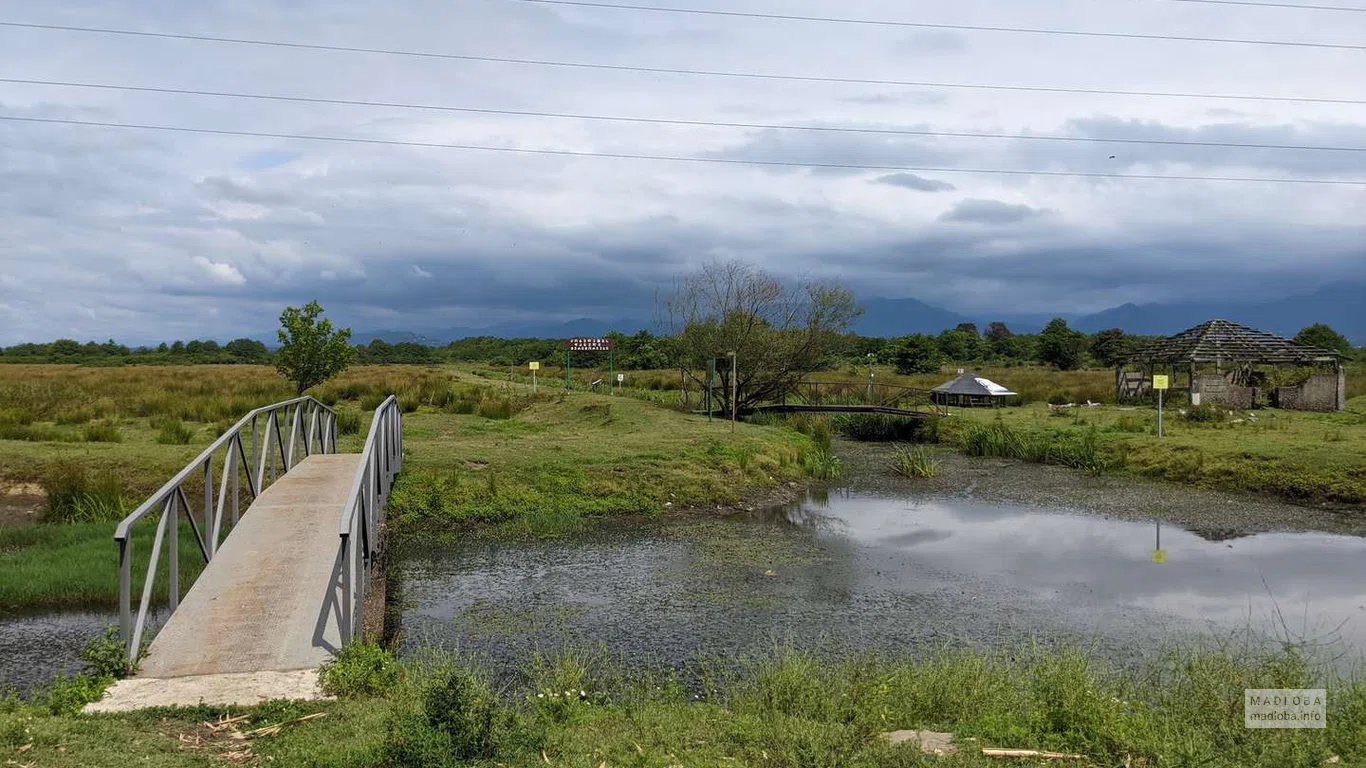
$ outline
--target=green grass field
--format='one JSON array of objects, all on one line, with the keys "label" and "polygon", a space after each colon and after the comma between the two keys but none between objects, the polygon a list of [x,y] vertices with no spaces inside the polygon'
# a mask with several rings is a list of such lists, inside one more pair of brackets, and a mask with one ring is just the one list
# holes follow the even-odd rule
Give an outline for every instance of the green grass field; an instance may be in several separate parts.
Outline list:
[{"label": "green grass field", "polygon": [[512,390],[525,408],[507,420],[420,410],[405,417],[405,468],[391,500],[391,519],[400,532],[455,533],[468,523],[491,523],[539,534],[579,528],[585,518],[626,514],[657,514],[671,507],[736,502],[749,493],[803,476],[803,459],[813,449],[809,439],[792,431],[740,424],[732,434],[730,422],[685,414],[631,398],[602,395],[547,393],[531,400],[523,387]]},{"label": "green grass field", "polygon": [[[693,683],[666,673],[630,672],[602,652],[584,651],[533,656],[507,687],[494,686],[476,660],[430,653],[399,664],[370,646],[354,646],[322,678],[337,702],[273,703],[250,709],[198,708],[100,716],[73,715],[65,699],[0,703],[0,751],[22,764],[52,767],[144,765],[166,768],[236,764],[342,768],[444,768],[461,765],[531,768],[535,766],[753,766],[767,768],[818,766],[944,766],[966,768],[1006,764],[981,754],[982,747],[1050,750],[1083,755],[1075,761],[1014,760],[1011,765],[1050,765],[1236,768],[1318,768],[1333,759],[1349,767],[1366,761],[1366,685],[1319,669],[1292,650],[1263,651],[1234,646],[1175,649],[1155,655],[1142,670],[1116,670],[1077,650],[1036,647],[990,653],[947,649],[924,659],[861,657],[831,660],[780,647],[759,657],[702,660]],[[1327,728],[1311,730],[1249,730],[1243,726],[1243,689],[1327,687]],[[953,733],[960,751],[957,756],[927,756],[914,746],[891,746],[882,734],[908,729]],[[283,723],[279,732],[242,740],[231,735]],[[241,714],[247,718],[219,731],[204,725]],[[293,722],[315,712],[322,718]]]}]

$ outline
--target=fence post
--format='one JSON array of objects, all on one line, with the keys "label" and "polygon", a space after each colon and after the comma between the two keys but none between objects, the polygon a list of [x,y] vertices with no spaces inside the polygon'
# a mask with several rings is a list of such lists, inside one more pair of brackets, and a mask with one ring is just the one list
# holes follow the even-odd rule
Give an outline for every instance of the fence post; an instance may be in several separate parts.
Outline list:
[{"label": "fence post", "polygon": [[[167,531],[169,536],[168,589],[170,611],[174,611],[178,607],[179,599],[179,558],[178,553],[179,529],[178,525],[179,511],[179,494],[172,492],[167,507],[162,514],[168,516],[167,525]],[[155,578],[154,570],[148,577],[149,581]],[[187,509],[187,514],[192,513]]]},{"label": "fence post", "polygon": [[[214,535],[213,514],[213,489],[212,466],[212,453],[206,459],[204,465],[204,523],[203,530],[206,537],[213,539]],[[216,541],[210,540],[205,542],[206,555],[211,560],[216,550]]]},{"label": "fence post", "polygon": [[135,660],[136,655],[132,645],[131,586],[131,541],[127,538],[119,540],[120,580],[120,622],[121,636],[126,646],[126,650],[130,661]]}]

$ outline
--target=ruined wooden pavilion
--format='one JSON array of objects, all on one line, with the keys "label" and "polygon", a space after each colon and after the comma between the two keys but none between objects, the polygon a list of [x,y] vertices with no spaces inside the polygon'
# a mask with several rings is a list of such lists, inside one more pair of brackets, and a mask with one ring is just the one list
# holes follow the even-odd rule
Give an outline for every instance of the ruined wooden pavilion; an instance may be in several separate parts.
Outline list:
[{"label": "ruined wooden pavilion", "polygon": [[[1192,405],[1215,401],[1234,408],[1249,409],[1260,403],[1287,409],[1324,411],[1341,410],[1345,407],[1345,376],[1340,353],[1306,345],[1226,320],[1214,319],[1133,352],[1116,370],[1116,399],[1131,400],[1151,396],[1153,374],[1167,374],[1170,384],[1169,396],[1186,396]],[[1280,386],[1270,370],[1278,368],[1308,369],[1307,375],[1293,386]]]}]

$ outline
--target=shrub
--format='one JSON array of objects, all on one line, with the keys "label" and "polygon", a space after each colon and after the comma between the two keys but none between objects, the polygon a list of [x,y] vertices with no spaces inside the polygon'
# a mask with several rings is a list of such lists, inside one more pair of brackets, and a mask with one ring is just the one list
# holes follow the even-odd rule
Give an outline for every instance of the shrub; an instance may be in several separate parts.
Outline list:
[{"label": "shrub", "polygon": [[54,417],[55,423],[59,425],[80,425],[85,424],[91,421],[95,418],[95,413],[93,409],[87,406],[77,406],[61,410],[56,413]]},{"label": "shrub", "polygon": [[364,395],[361,399],[361,411],[373,411],[378,408],[387,399],[387,395],[382,393],[373,393]]},{"label": "shrub", "polygon": [[27,426],[33,423],[36,418],[32,410],[22,407],[8,407],[0,411],[0,426]]},{"label": "shrub", "polygon": [[[118,626],[109,626],[102,635],[90,641],[82,651],[80,657],[85,666],[84,674],[98,678],[122,679],[136,673],[138,663],[127,660],[125,643],[121,640]],[[142,654],[147,649],[143,647]]]},{"label": "shrub", "polygon": [[124,498],[122,481],[113,472],[104,472],[92,480],[87,474],[83,466],[78,464],[60,463],[50,468],[41,482],[48,500],[42,515],[42,521],[61,523],[110,521],[119,519],[126,515],[130,506]]},{"label": "shrub", "polygon": [[113,682],[113,678],[78,675],[70,677],[61,675],[54,680],[46,692],[44,704],[49,713],[54,716],[71,716],[80,713],[84,706],[99,700],[103,696],[104,692]]},{"label": "shrub", "polygon": [[1194,423],[1219,423],[1225,421],[1227,413],[1225,407],[1217,403],[1206,401],[1199,405],[1187,407],[1181,415],[1183,421]]},{"label": "shrub", "polygon": [[1148,432],[1150,428],[1147,420],[1140,416],[1130,414],[1126,414],[1118,419],[1113,426],[1114,431],[1129,433],[1143,433]]},{"label": "shrub", "polygon": [[169,418],[158,421],[155,425],[158,429],[157,442],[161,444],[176,445],[188,445],[194,437],[194,430],[178,419]]},{"label": "shrub", "polygon": [[405,414],[417,411],[421,404],[421,400],[417,394],[409,393],[406,392],[399,395],[397,399],[398,406],[401,412]]},{"label": "shrub", "polygon": [[122,441],[122,434],[112,421],[104,421],[99,423],[87,424],[82,431],[84,442],[118,443]]},{"label": "shrub", "polygon": [[361,427],[361,416],[359,412],[347,409],[337,411],[336,422],[336,427],[339,435],[348,435],[359,434]]},{"label": "shrub", "polygon": [[386,749],[389,764],[415,768],[445,768],[476,760],[487,760],[495,755],[500,737],[511,719],[485,680],[466,669],[453,667],[440,671],[424,685],[416,699],[399,707],[390,726]]},{"label": "shrub", "polygon": [[478,389],[462,388],[450,390],[442,407],[445,412],[461,415],[471,415],[475,413],[478,407],[480,398]]},{"label": "shrub", "polygon": [[930,478],[937,475],[940,460],[934,458],[928,449],[922,446],[897,446],[893,453],[891,464],[893,471],[900,475],[910,478]]},{"label": "shrub", "polygon": [[346,647],[333,659],[325,663],[319,671],[320,686],[327,695],[341,697],[376,696],[386,695],[397,685],[400,675],[400,666],[391,653],[373,643],[356,642]]},{"label": "shrub", "polygon": [[33,424],[27,425],[4,423],[0,423],[0,439],[36,442],[70,442],[80,438],[69,432],[56,429],[50,426]]}]

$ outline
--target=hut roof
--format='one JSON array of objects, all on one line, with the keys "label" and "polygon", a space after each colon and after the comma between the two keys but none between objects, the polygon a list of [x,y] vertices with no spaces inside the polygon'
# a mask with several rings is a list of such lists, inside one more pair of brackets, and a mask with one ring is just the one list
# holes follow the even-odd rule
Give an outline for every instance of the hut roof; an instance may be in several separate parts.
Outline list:
[{"label": "hut roof", "polygon": [[1010,396],[1018,394],[973,372],[965,372],[952,380],[933,388],[931,392],[958,395],[985,396]]},{"label": "hut roof", "polygon": [[1258,330],[1227,320],[1214,319],[1144,347],[1130,355],[1129,361],[1145,363],[1255,363],[1286,364],[1306,364],[1336,360],[1342,356],[1336,352],[1302,344],[1271,333]]}]

